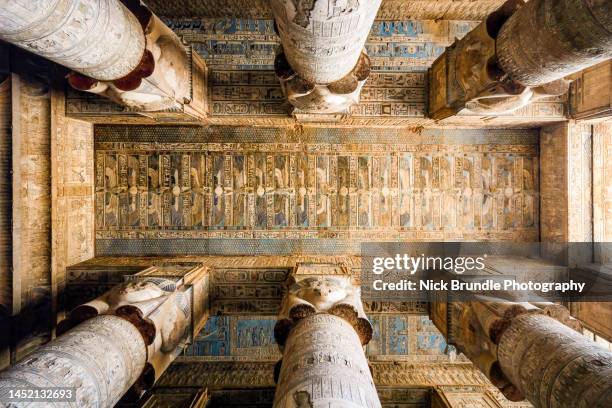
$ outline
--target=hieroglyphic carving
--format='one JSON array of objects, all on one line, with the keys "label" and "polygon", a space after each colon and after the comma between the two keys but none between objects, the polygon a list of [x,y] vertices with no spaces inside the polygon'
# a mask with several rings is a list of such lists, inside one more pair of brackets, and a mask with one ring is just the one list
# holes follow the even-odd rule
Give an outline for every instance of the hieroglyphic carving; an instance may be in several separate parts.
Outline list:
[{"label": "hieroglyphic carving", "polygon": [[283,355],[274,376],[278,383],[273,407],[284,408],[323,404],[375,408],[381,407],[363,347],[372,339],[372,327],[365,314],[361,300],[361,288],[358,283],[353,281],[349,268],[344,265],[311,263],[297,265],[285,283],[287,289],[274,331],[274,337]]},{"label": "hieroglyphic carving", "polygon": [[473,386],[442,386],[436,387],[432,403],[432,408],[462,408],[466,407],[477,408],[495,408],[510,407],[509,405],[503,404],[491,393],[483,387]]},{"label": "hieroglyphic carving", "polygon": [[136,17],[118,0],[61,0],[52,2],[46,1],[16,0],[3,2],[3,6],[0,10],[0,38],[93,78],[101,80],[113,80],[126,76],[136,68],[141,61],[145,47],[145,40],[141,26]]},{"label": "hieroglyphic carving", "polygon": [[609,398],[612,387],[612,352],[589,340],[577,332],[549,317],[536,314],[526,314],[516,318],[502,336],[498,348],[498,353],[501,369],[508,378],[535,407],[570,407],[582,404],[592,407],[603,408],[609,405]]},{"label": "hieroglyphic carving", "polygon": [[[612,23],[609,18],[610,8],[606,1],[584,1],[560,0],[553,4],[546,1],[537,0],[528,2],[517,10],[499,30],[499,35],[496,40],[497,62],[502,70],[515,82],[532,88],[546,86],[567,76],[604,61],[612,57]],[[548,23],[554,21],[554,28]]]},{"label": "hieroglyphic carving", "polygon": [[579,120],[592,120],[597,121],[604,120],[612,115],[612,60],[608,60],[582,71],[577,74],[570,76],[573,80],[570,89],[569,111],[571,118]]},{"label": "hieroglyphic carving", "polygon": [[[73,72],[67,76],[69,84],[76,89],[104,96],[115,102],[136,112],[187,111],[200,118],[204,118],[206,111],[205,93],[206,77],[206,66],[197,55],[191,55],[177,35],[169,28],[143,4],[139,2],[128,3],[129,12],[137,16],[141,23],[146,46],[141,60],[138,66],[128,74],[110,81],[103,81]],[[196,98],[194,107],[184,107],[191,103]]]},{"label": "hieroglyphic carving", "polygon": [[383,408],[428,408],[432,407],[431,402],[431,389],[428,387],[403,388],[398,387],[396,388],[378,387],[377,389],[381,402]]},{"label": "hieroglyphic carving", "polygon": [[498,64],[497,56],[499,47],[496,43],[497,33],[504,23],[523,3],[519,0],[510,0],[465,36],[451,45],[433,64],[429,73],[430,92],[429,97],[429,111],[432,118],[439,120],[459,114],[466,115],[486,115],[491,116],[510,115],[532,103],[551,96],[565,95],[570,83],[562,79],[542,86],[533,86],[524,85],[509,78]]},{"label": "hieroglyphic carving", "polygon": [[[114,95],[109,99],[95,93],[79,91],[68,85],[66,90],[65,109],[68,116],[94,123],[129,123],[133,122],[154,124],[163,123],[176,123],[201,124],[201,120],[206,117],[208,110],[208,71],[204,60],[189,47],[186,48],[187,64],[186,70],[188,78],[182,78],[182,87],[188,87],[183,93],[176,93],[176,98],[170,100],[161,94],[162,101],[166,101],[169,106],[161,106],[159,97],[144,106],[137,101],[123,106],[113,102],[112,98],[124,105],[128,102],[120,100],[125,94],[125,98],[132,97],[134,93],[143,93],[140,91],[147,91],[144,86],[139,92],[129,92],[119,95]],[[160,74],[172,77],[172,71],[167,72],[162,70]],[[153,107],[162,109],[153,112],[149,112]],[[101,87],[104,94],[110,97],[105,90]],[[148,78],[147,82],[155,79]]]},{"label": "hieroglyphic carving", "polygon": [[351,325],[341,317],[325,314],[315,314],[301,320],[293,329],[286,342],[275,400],[274,407],[283,408],[287,407],[312,406],[323,403],[335,405],[375,408],[381,406],[376,391],[360,339]]},{"label": "hieroglyphic carving", "polygon": [[444,338],[427,316],[406,315],[398,314],[370,314],[368,316],[373,328],[373,336],[366,349],[366,353],[371,361],[410,361],[414,362],[423,361],[440,362],[444,361],[448,362],[463,361],[464,356],[458,356],[454,347],[447,344]]},{"label": "hieroglyphic carving", "polygon": [[565,247],[567,242],[591,242],[593,238],[593,195],[591,187],[592,167],[591,127],[572,123],[563,123],[557,125],[544,127],[541,132],[541,162],[542,187],[541,191],[542,203],[542,236],[544,256],[550,259],[557,259],[563,263],[573,266],[579,263],[592,263],[592,253],[585,252],[577,253],[570,248],[569,254]]},{"label": "hieroglyphic carving", "polygon": [[[608,187],[608,181],[612,176],[612,125],[607,123],[593,125],[592,143],[593,163],[593,168],[592,172],[593,178],[593,241],[596,243],[603,243],[612,242],[612,192]],[[612,253],[610,253],[610,247],[605,245],[595,245],[595,262],[604,265],[608,265],[612,264]]]},{"label": "hieroglyphic carving", "polygon": [[[9,389],[39,387],[74,387],[76,391],[76,402],[77,406],[113,407],[141,374],[145,366],[146,358],[146,348],[141,334],[136,327],[126,320],[115,316],[105,315],[95,317],[78,326],[65,335],[42,347],[8,370],[0,372],[0,388],[4,394]],[[26,406],[29,402],[20,402],[15,406]]]},{"label": "hieroglyphic carving", "polygon": [[[504,0],[383,0],[377,18],[389,20],[403,20],[409,18],[414,18],[428,20],[468,20],[473,21],[482,20],[502,4]],[[265,0],[201,0],[197,1],[171,0],[150,0],[147,2],[159,15],[171,17],[181,17],[187,15],[200,18],[223,17],[230,15],[253,19],[262,18],[272,18],[272,12],[269,2]]]},{"label": "hieroglyphic carving", "polygon": [[[195,48],[213,70],[273,70],[275,57],[279,50],[280,40],[274,29],[274,21],[270,19],[244,19],[222,16],[226,18],[165,18],[165,22]],[[392,19],[375,21],[365,46],[367,53],[371,59],[373,70],[395,71],[405,71],[424,70],[444,51],[444,47],[451,44],[455,38],[463,36],[475,26],[475,22],[442,20],[434,21],[422,20]]]},{"label": "hieroglyphic carving", "polygon": [[355,282],[349,269],[344,265],[304,263],[298,265],[288,278],[286,282],[287,292],[284,297],[278,317],[279,320],[275,328],[275,339],[282,348],[294,326],[304,317],[319,313],[327,313],[341,317],[351,324],[358,335],[363,345],[367,344],[372,338],[372,327],[365,313],[361,299],[361,287]]},{"label": "hieroglyphic carving", "polygon": [[64,301],[68,301],[66,267],[94,257],[94,235],[95,231],[94,204],[94,165],[93,126],[88,123],[66,118],[63,92],[52,92],[52,155],[51,159],[52,189],[52,228],[54,235],[52,240],[53,262],[52,266],[54,302],[58,314],[57,320],[63,319]]},{"label": "hieroglyphic carving", "polygon": [[369,145],[210,143],[123,143],[101,142],[96,145],[96,225],[98,238],[232,237],[236,238],[311,237],[370,239],[459,239],[493,237],[501,239],[532,239],[538,235],[538,182],[537,147],[529,145]]},{"label": "hieroglyphic carving", "polygon": [[283,284],[288,274],[288,269],[249,269],[245,268],[237,269],[220,269],[214,270],[211,274],[211,315],[219,312],[225,314],[232,314],[249,313],[274,315],[278,313],[283,293]]},{"label": "hieroglyphic carving", "polygon": [[[291,108],[284,98],[277,78],[269,71],[226,71],[214,70],[210,78],[211,98],[211,120],[215,117],[235,116],[258,117],[287,117]],[[360,102],[350,108],[351,117],[400,119],[401,118],[423,118],[425,113],[425,73],[418,73],[372,72],[362,90]]]},{"label": "hieroglyphic carving", "polygon": [[[207,384],[216,388],[229,387],[239,388],[262,387],[274,387],[274,362],[217,362],[191,361],[190,357],[179,357],[160,379],[157,386],[191,386],[196,387]],[[378,386],[390,387],[415,386],[431,386],[448,385],[463,386],[467,385],[490,386],[490,381],[470,363],[440,363],[422,362],[418,363],[400,362],[375,362],[370,363],[373,373],[374,383]]]},{"label": "hieroglyphic carving", "polygon": [[[513,295],[508,294],[503,298],[478,296],[472,301],[456,301],[444,298],[447,292],[438,292],[431,307],[433,321],[438,325],[450,344],[455,345],[503,394],[507,398],[512,401],[521,401],[526,398],[535,405],[544,407],[551,406],[539,398],[544,396],[544,392],[531,392],[522,382],[531,382],[533,378],[541,378],[544,372],[549,373],[547,366],[537,354],[550,355],[550,350],[559,350],[560,346],[556,345],[549,348],[542,344],[547,336],[554,338],[559,345],[565,342],[576,343],[578,352],[573,355],[572,359],[588,359],[586,349],[594,349],[596,345],[577,333],[580,328],[580,322],[573,318],[568,310],[562,305],[544,301],[515,301]],[[532,368],[542,364],[542,373],[520,377],[516,375],[519,366],[523,367],[527,360]],[[526,357],[520,346],[530,350],[532,359]],[[442,303],[442,311],[445,315],[439,316],[440,305],[435,303]],[[547,333],[542,334],[539,329],[539,323]],[[570,386],[570,381],[564,381],[564,386]],[[532,322],[525,326],[524,321]],[[549,385],[541,385],[545,389]]]},{"label": "hieroglyphic carving", "polygon": [[16,49],[11,52],[12,67],[11,86],[13,110],[12,125],[12,242],[13,282],[19,282],[13,285],[13,315],[21,314],[19,325],[15,324],[13,338],[20,339],[15,347],[16,359],[50,339],[53,322],[53,313],[51,258],[51,115],[50,63]]},{"label": "hieroglyphic carving", "polygon": [[364,2],[357,0],[340,1],[334,0],[318,0],[309,2],[278,0],[272,0],[271,5],[285,54],[290,65],[300,77],[310,83],[319,84],[330,84],[346,76],[356,65],[379,7],[381,0],[375,0]]}]

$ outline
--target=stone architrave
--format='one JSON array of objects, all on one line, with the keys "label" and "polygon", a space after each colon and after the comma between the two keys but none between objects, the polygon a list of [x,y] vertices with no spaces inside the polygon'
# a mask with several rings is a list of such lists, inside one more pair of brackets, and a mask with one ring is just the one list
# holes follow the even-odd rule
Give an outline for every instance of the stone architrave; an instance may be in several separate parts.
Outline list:
[{"label": "stone architrave", "polygon": [[352,282],[349,270],[343,266],[329,265],[304,264],[297,267],[288,280],[286,294],[275,330],[275,337],[283,353],[283,358],[276,369],[277,387],[274,408],[287,408],[332,406],[377,408],[381,406],[363,348],[371,339],[372,328],[364,313],[361,302],[359,285]]}]

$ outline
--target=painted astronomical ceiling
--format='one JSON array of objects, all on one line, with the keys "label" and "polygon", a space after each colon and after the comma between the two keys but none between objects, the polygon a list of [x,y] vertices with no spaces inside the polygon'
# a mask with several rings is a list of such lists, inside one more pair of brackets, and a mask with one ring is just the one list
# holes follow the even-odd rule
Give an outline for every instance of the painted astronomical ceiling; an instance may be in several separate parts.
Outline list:
[{"label": "painted astronomical ceiling", "polygon": [[[415,241],[495,240],[532,241],[538,238],[538,159],[537,132],[522,130],[487,131],[483,130],[448,131],[434,130],[417,133],[373,129],[360,131],[312,129],[294,133],[280,129],[217,128],[97,127],[95,147],[96,233],[98,255],[130,253],[130,246],[151,242],[160,253],[175,254],[178,246],[173,240],[185,240],[193,253],[210,253],[209,242],[223,240],[240,244],[257,239],[269,247],[318,239],[331,245],[352,244],[353,248],[334,246],[332,252],[358,252],[358,243],[365,241]],[[219,248],[226,255],[232,248]]]}]

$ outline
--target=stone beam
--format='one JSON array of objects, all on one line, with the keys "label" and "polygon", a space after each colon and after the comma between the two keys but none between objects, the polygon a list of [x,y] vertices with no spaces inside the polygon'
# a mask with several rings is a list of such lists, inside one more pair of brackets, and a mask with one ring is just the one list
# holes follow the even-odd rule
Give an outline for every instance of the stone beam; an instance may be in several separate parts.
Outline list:
[{"label": "stone beam", "polygon": [[[274,404],[275,408],[328,405],[332,406],[377,408],[381,406],[363,347],[372,338],[372,327],[365,315],[361,301],[359,285],[352,282],[348,268],[342,266],[318,264],[304,264],[297,267],[287,281],[287,291],[275,329],[275,337],[283,354],[282,359],[275,370],[277,385]],[[320,386],[322,392],[312,392]]]},{"label": "stone beam", "polygon": [[[593,252],[590,247],[593,240],[593,153],[597,151],[592,146],[592,127],[571,121],[548,126],[542,128],[540,134],[540,193],[541,205],[540,222],[542,247],[542,256],[547,259],[556,261],[571,267],[593,261]],[[574,243],[584,243],[579,246]]]},{"label": "stone beam", "polygon": [[168,265],[151,267],[135,275],[128,277],[126,283],[119,285],[102,296],[75,308],[66,320],[58,326],[59,337],[36,351],[13,367],[0,373],[0,386],[13,388],[58,386],[75,388],[78,406],[112,407],[128,392],[127,398],[139,398],[145,390],[150,389],[183,348],[203,326],[208,316],[208,268],[197,266]]},{"label": "stone beam", "polygon": [[557,2],[542,0],[533,0],[526,3],[522,0],[508,0],[506,3],[462,39],[454,43],[434,63],[430,71],[430,117],[439,120],[458,114],[487,114],[494,116],[511,113],[544,98],[562,95],[568,91],[569,83],[565,77],[610,58],[612,54],[612,22],[608,0],[561,0]]},{"label": "stone beam", "polygon": [[612,60],[609,60],[584,70],[579,73],[572,76],[573,81],[570,88],[569,111],[571,117],[577,120],[604,121],[612,117]]},{"label": "stone beam", "polygon": [[275,71],[281,82],[283,91],[293,106],[303,112],[316,113],[334,113],[348,110],[351,106],[359,102],[359,95],[370,71],[370,61],[364,49],[365,42],[380,6],[381,0],[363,2],[352,0],[341,2],[326,0],[299,1],[273,0],[271,5],[283,48],[275,62]]}]

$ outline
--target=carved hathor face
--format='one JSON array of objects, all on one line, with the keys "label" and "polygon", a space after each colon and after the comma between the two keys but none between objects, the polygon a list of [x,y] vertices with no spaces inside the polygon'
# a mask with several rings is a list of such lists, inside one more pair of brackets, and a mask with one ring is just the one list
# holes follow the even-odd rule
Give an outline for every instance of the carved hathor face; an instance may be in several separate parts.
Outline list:
[{"label": "carved hathor face", "polygon": [[347,295],[347,283],[345,278],[337,277],[309,277],[298,282],[299,289],[296,294],[301,298],[315,306],[317,309],[324,310],[327,306],[332,305],[344,299]]},{"label": "carved hathor face", "polygon": [[109,299],[109,303],[111,304],[135,303],[157,298],[164,294],[163,290],[153,283],[145,281],[136,281],[124,284],[111,293]]}]

